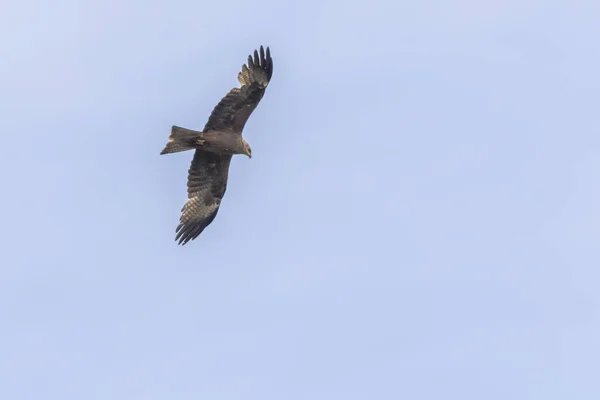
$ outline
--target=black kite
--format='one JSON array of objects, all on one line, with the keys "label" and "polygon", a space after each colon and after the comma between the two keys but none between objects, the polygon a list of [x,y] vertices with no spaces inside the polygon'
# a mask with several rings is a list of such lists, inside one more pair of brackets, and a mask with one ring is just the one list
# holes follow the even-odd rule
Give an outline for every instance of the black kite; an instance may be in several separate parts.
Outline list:
[{"label": "black kite", "polygon": [[269,47],[265,51],[261,45],[260,52],[254,50],[254,58],[248,56],[248,63],[243,65],[238,77],[241,87],[232,89],[214,108],[202,132],[173,126],[166,146],[160,154],[172,153],[195,149],[195,153],[189,170],[188,181],[188,200],[181,210],[180,222],[176,229],[176,240],[183,245],[199,236],[202,232],[215,218],[226,190],[230,163],[233,155],[243,154],[251,158],[251,148],[242,136],[243,129],[248,119],[263,97],[272,75],[273,65]]}]

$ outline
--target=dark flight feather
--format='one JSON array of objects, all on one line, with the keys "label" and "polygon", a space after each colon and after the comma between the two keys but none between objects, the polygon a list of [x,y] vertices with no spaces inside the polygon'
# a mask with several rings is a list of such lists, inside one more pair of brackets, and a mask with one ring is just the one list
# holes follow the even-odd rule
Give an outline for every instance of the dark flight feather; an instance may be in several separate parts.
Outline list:
[{"label": "dark flight feather", "polygon": [[258,51],[254,50],[254,60],[251,55],[248,58],[248,63],[243,65],[241,71],[238,75],[238,80],[241,85],[241,88],[233,88],[214,108],[204,128],[205,132],[209,130],[227,131],[241,134],[246,122],[264,95],[265,90],[269,83],[273,72],[273,62],[270,53],[269,47],[267,47],[266,53],[261,45],[259,57]]},{"label": "dark flight feather", "polygon": [[188,200],[183,207],[179,225],[176,230],[176,240],[179,240],[179,244],[183,244],[198,237],[202,232],[215,218],[226,190],[229,168],[232,155],[218,155],[196,149],[188,174]]}]

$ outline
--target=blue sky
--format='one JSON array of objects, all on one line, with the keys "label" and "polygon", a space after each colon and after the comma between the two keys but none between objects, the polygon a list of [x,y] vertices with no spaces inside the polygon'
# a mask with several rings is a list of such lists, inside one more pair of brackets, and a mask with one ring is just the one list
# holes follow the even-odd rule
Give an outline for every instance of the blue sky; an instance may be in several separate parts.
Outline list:
[{"label": "blue sky", "polygon": [[[5,149],[0,164],[5,190],[0,200],[3,263],[0,269],[0,399],[130,399],[292,399],[599,399],[600,320],[599,269],[600,208],[599,27],[600,4],[596,1],[473,1],[266,2],[110,1],[11,2],[3,4],[0,20],[0,125]],[[181,248],[174,240],[192,153],[159,156],[173,124],[200,130],[217,101],[236,83],[236,75],[248,54],[262,44],[272,47],[274,79],[243,133],[253,147],[253,158],[235,157],[231,167],[228,190],[216,220],[198,239]]]}]

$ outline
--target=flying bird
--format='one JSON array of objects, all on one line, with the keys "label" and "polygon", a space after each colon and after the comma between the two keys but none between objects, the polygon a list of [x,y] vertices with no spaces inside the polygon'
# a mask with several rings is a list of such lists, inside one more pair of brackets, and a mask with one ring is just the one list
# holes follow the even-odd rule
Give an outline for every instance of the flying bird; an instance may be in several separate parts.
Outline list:
[{"label": "flying bird", "polygon": [[198,237],[215,218],[226,190],[230,163],[233,155],[240,154],[252,157],[251,147],[242,136],[242,132],[248,119],[263,97],[272,75],[273,65],[269,47],[265,51],[261,45],[260,51],[254,50],[254,57],[248,55],[248,63],[243,65],[238,75],[240,86],[230,90],[213,109],[202,131],[196,131],[176,126],[172,126],[168,142],[160,154],[167,154],[195,149],[188,175],[188,199],[181,211],[180,221],[177,227],[175,239],[181,246]]}]

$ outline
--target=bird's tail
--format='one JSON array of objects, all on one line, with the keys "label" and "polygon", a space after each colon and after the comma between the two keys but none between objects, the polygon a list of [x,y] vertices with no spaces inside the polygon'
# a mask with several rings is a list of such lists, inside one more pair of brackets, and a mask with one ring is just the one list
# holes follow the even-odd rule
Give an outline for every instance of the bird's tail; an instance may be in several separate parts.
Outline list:
[{"label": "bird's tail", "polygon": [[165,147],[160,154],[166,154],[173,153],[190,150],[198,147],[198,140],[202,139],[202,132],[188,129],[176,126],[172,126],[171,133],[169,137],[169,140]]}]

